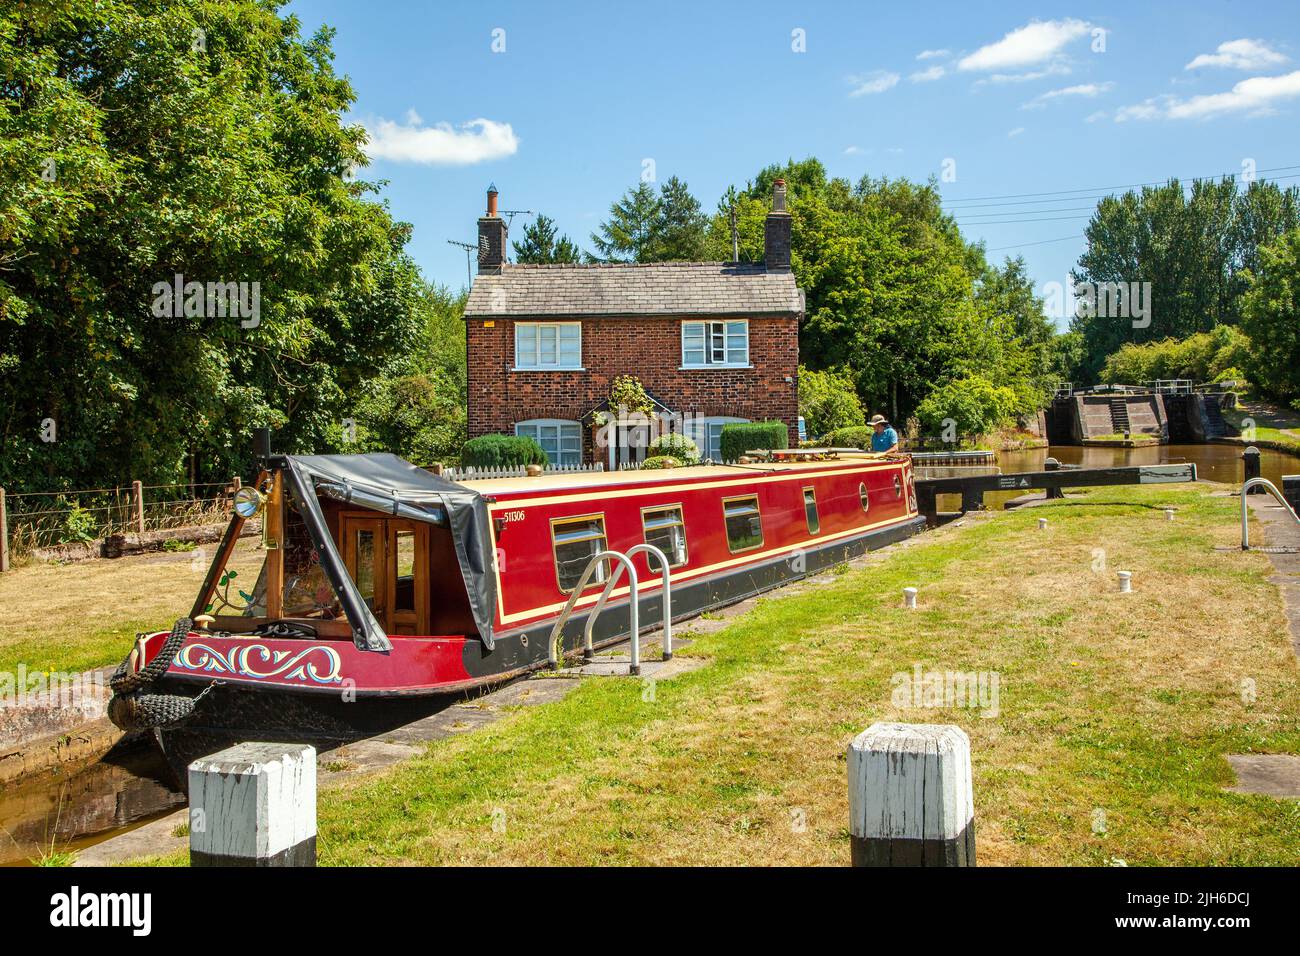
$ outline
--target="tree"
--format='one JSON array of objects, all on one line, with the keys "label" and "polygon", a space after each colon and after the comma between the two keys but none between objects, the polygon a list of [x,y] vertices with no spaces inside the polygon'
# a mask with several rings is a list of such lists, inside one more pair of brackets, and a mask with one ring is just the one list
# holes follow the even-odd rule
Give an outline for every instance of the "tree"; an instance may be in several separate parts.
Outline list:
[{"label": "tree", "polygon": [[610,206],[610,218],[601,224],[599,233],[593,233],[591,239],[600,257],[607,261],[639,262],[650,261],[646,257],[651,249],[660,212],[660,201],[651,185],[643,181]]},{"label": "tree", "polygon": [[513,246],[517,262],[527,264],[576,263],[582,261],[582,252],[567,236],[557,236],[557,230],[553,220],[540,213],[534,222],[523,228],[523,242],[514,242]]},{"label": "tree", "polygon": [[674,176],[663,183],[657,195],[649,183],[641,182],[611,206],[609,219],[602,223],[599,234],[592,234],[592,241],[603,260],[636,262],[697,261],[703,257],[708,219],[702,212],[700,204],[690,192],[685,182]]},{"label": "tree", "polygon": [[1300,192],[1294,187],[1283,190],[1273,183],[1254,181],[1242,192],[1230,177],[1219,181],[1195,180],[1186,188],[1178,181],[1101,199],[1085,233],[1089,244],[1073,273],[1074,280],[1099,288],[1106,283],[1150,283],[1149,322],[1134,323],[1131,317],[1109,314],[1077,315],[1070,327],[1082,334],[1086,350],[1079,377],[1094,382],[1108,356],[1124,344],[1184,338],[1239,321],[1247,272],[1259,267],[1260,246],[1299,225]]},{"label": "tree", "polygon": [[[410,234],[351,172],[366,165],[363,130],[344,121],[355,96],[347,80],[334,75],[329,29],[304,40],[297,20],[258,0],[93,4],[32,0],[0,11],[0,368],[1,484],[32,489],[76,488],[128,481],[224,480],[249,468],[248,431],[257,424],[274,425],[277,451],[325,450],[369,380],[401,359],[419,338],[420,274],[403,250]],[[257,289],[257,314],[230,314],[208,296],[209,284]],[[161,298],[179,276],[199,290],[182,305]],[[41,425],[52,421],[57,441],[42,441]]]},{"label": "tree", "polygon": [[865,425],[865,414],[856,391],[852,374],[844,369],[816,371],[800,366],[798,380],[799,413],[804,418],[807,434],[812,438],[821,438],[835,429]]},{"label": "tree", "polygon": [[1296,405],[1300,395],[1300,228],[1289,231],[1271,243],[1260,247],[1260,271],[1247,275],[1248,289],[1243,298],[1242,327],[1252,342],[1252,353],[1246,371],[1251,381],[1272,396]]}]

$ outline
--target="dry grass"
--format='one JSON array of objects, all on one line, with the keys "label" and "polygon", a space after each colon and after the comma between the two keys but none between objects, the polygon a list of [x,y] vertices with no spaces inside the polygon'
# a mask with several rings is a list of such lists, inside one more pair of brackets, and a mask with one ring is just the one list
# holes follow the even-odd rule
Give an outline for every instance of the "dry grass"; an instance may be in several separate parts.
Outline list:
[{"label": "dry grass", "polygon": [[[137,632],[168,629],[177,618],[189,612],[217,545],[211,544],[190,552],[160,552],[113,559],[100,559],[63,564],[32,562],[0,575],[0,671],[13,671],[21,662],[30,670],[74,672],[114,663],[126,656]],[[263,560],[257,537],[240,540],[231,566],[254,578]]]},{"label": "dry grass", "polygon": [[[710,665],[653,687],[627,679],[589,681],[562,702],[524,710],[477,733],[432,744],[426,756],[321,797],[319,839],[324,862],[340,864],[844,864],[848,856],[844,747],[855,734],[876,720],[957,723],[970,733],[973,747],[979,859],[985,864],[1294,864],[1300,842],[1300,808],[1293,802],[1226,792],[1231,776],[1224,753],[1300,750],[1300,678],[1266,557],[1212,549],[1234,541],[1234,503],[1181,487],[1098,490],[1087,501],[989,517],[948,529],[816,588],[769,600],[685,652],[710,657]],[[894,678],[918,664],[927,669],[998,672],[999,712],[894,706]],[[1134,571],[1135,594],[1114,594],[1114,570]],[[900,589],[920,585],[921,609],[901,610]],[[1179,506],[1178,521],[1165,522],[1159,507]],[[1255,681],[1255,699],[1242,696],[1244,678]]]}]

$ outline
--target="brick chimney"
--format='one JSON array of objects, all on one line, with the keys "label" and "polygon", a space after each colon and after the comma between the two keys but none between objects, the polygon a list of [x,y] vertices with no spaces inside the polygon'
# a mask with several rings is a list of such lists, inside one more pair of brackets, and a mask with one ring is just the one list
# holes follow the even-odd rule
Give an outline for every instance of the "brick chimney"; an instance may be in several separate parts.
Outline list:
[{"label": "brick chimney", "polygon": [[487,194],[487,211],[485,216],[478,219],[478,264],[480,273],[499,274],[506,259],[508,226],[498,213],[498,193],[495,185],[490,185]]},{"label": "brick chimney", "polygon": [[792,218],[786,207],[786,185],[784,180],[777,178],[773,185],[773,210],[766,216],[764,242],[765,264],[768,272],[789,272],[791,268],[791,228]]}]

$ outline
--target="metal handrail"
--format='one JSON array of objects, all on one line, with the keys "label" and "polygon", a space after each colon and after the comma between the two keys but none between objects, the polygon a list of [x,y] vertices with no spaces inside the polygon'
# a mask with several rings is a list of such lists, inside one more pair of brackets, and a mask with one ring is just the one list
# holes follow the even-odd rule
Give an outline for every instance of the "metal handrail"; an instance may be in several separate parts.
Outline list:
[{"label": "metal handrail", "polygon": [[1250,489],[1257,486],[1265,488],[1282,506],[1297,524],[1300,524],[1300,519],[1282,494],[1271,481],[1261,477],[1255,477],[1246,481],[1241,488],[1241,507],[1242,551],[1250,550],[1248,526],[1247,497]]},{"label": "metal handrail", "polygon": [[[658,560],[661,568],[661,585],[663,593],[663,603],[662,618],[664,627],[663,650],[663,660],[670,660],[672,656],[671,590],[669,564],[666,555],[656,546],[646,543],[637,545],[625,552],[625,556],[630,559],[635,554],[645,552]],[[610,576],[610,578],[587,620],[584,637],[584,658],[590,660],[593,655],[592,632],[596,618],[602,611],[618,579],[622,566]],[[634,640],[631,659],[633,668],[631,674],[639,673],[639,644]]]},{"label": "metal handrail", "polygon": [[[594,570],[605,560],[617,560],[620,567],[628,571],[631,636],[631,675],[639,674],[639,618],[638,585],[636,570],[628,556],[620,552],[607,550],[594,555],[588,562],[565,607],[557,619],[550,636],[548,650],[548,663],[553,667],[558,665],[557,643],[564,625],[571,615],[578,600],[587,586]],[[591,622],[596,613],[595,609],[588,621],[587,638],[589,644]],[[617,576],[611,573],[611,581]]]}]

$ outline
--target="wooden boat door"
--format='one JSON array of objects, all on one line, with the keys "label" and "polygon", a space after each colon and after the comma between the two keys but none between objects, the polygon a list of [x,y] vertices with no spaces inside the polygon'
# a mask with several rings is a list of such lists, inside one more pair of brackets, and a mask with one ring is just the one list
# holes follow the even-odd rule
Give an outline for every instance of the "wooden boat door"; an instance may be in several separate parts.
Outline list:
[{"label": "wooden boat door", "polygon": [[428,633],[429,609],[429,528],[419,522],[368,516],[346,515],[340,518],[341,549],[344,562],[363,599],[387,633],[413,635]]}]

